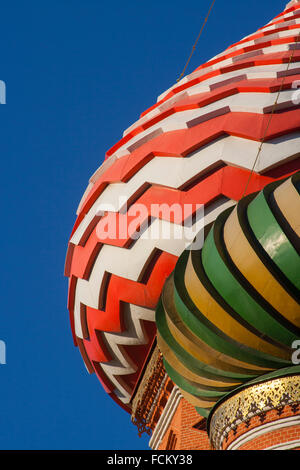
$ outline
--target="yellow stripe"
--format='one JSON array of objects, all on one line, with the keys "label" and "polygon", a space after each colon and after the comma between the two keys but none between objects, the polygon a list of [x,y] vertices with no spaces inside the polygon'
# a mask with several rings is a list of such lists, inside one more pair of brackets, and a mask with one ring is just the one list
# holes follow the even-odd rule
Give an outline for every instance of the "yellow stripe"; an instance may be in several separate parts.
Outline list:
[{"label": "yellow stripe", "polygon": [[296,234],[300,237],[300,198],[298,193],[291,181],[290,177],[289,179],[279,186],[274,192],[275,201],[289,224]]},{"label": "yellow stripe", "polygon": [[289,351],[274,346],[256,335],[243,326],[223,309],[214,299],[202,284],[194,270],[190,254],[187,265],[185,275],[185,285],[191,299],[203,315],[225,334],[241,344],[241,348],[244,345],[273,356],[285,359],[290,359]]},{"label": "yellow stripe", "polygon": [[224,387],[235,387],[241,384],[241,381],[234,380],[228,381],[214,380],[199,376],[188,369],[179,361],[177,357],[165,342],[162,337],[158,332],[157,335],[157,343],[160,350],[162,354],[171,367],[183,377],[190,381],[194,382],[200,386],[207,386],[217,390]]},{"label": "yellow stripe", "polygon": [[227,250],[232,260],[243,275],[263,298],[287,319],[293,324],[300,327],[300,306],[286,291],[270,272],[260,259],[252,248],[242,230],[238,221],[237,208],[235,208],[226,221],[224,228],[224,239]]},{"label": "yellow stripe", "polygon": [[175,308],[173,300],[173,275],[165,283],[162,296],[162,301],[166,316],[167,323],[171,333],[177,342],[191,355],[202,362],[217,369],[225,371],[230,371],[236,373],[258,375],[274,369],[253,365],[233,358],[210,347],[197,336],[183,323]]},{"label": "yellow stripe", "polygon": [[183,390],[181,390],[181,393],[184,398],[190,403],[194,406],[197,407],[208,409],[212,407],[217,402],[219,398],[218,398],[214,401],[206,401],[191,394]]}]

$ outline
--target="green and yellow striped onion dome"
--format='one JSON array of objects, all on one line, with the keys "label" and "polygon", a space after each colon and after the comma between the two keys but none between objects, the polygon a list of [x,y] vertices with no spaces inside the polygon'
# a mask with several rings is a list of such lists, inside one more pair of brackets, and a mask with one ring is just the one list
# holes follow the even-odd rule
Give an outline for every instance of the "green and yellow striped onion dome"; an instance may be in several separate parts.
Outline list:
[{"label": "green and yellow striped onion dome", "polygon": [[237,205],[222,212],[211,227],[201,250],[185,250],[179,259],[174,271],[165,284],[156,312],[158,345],[163,355],[166,371],[181,390],[184,397],[197,408],[198,412],[205,417],[216,402],[231,391],[255,378],[279,369],[292,365],[293,342],[300,338],[300,172],[290,177],[270,184],[261,191],[242,198]]}]

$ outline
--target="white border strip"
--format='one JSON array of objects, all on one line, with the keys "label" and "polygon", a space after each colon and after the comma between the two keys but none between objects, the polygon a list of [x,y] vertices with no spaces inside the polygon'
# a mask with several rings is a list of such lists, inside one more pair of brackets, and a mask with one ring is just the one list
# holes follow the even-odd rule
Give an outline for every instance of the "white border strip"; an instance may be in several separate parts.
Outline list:
[{"label": "white border strip", "polygon": [[268,423],[264,424],[249,431],[241,436],[230,444],[227,448],[227,450],[236,450],[248,442],[264,434],[275,431],[275,430],[287,427],[295,426],[300,424],[300,415],[285,418]]},{"label": "white border strip", "polygon": [[172,391],[165,407],[159,419],[149,442],[149,446],[154,450],[157,450],[174,415],[177,408],[182,397],[179,389],[176,385]]},{"label": "white border strip", "polygon": [[286,443],[278,444],[267,448],[264,450],[290,450],[295,448],[300,447],[300,440],[293,440],[295,441],[284,442]]}]

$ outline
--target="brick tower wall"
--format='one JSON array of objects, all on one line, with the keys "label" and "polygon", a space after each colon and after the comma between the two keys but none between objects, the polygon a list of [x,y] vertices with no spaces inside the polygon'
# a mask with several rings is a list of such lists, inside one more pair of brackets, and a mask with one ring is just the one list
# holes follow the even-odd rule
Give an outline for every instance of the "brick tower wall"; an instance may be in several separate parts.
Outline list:
[{"label": "brick tower wall", "polygon": [[[196,411],[194,407],[183,398],[181,398],[177,408],[159,446],[159,450],[209,450],[210,448],[209,439],[205,427],[205,421]],[[197,425],[201,422],[201,428],[204,427],[204,430],[195,429],[193,426]]]}]

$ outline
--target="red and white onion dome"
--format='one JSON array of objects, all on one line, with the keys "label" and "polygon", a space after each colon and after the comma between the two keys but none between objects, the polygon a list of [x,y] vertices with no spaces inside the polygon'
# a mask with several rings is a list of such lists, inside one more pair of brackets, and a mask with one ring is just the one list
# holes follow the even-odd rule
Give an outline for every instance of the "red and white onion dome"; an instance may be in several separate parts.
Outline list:
[{"label": "red and white onion dome", "polygon": [[[104,162],[91,178],[77,211],[78,216],[70,238],[66,260],[65,273],[69,278],[68,306],[74,340],[90,373],[95,372],[108,394],[125,409],[130,411],[130,399],[156,334],[155,310],[164,282],[174,268],[177,259],[186,247],[188,241],[175,235],[187,217],[192,219],[191,230],[195,232],[202,224],[209,224],[224,210],[240,199],[243,194],[260,190],[268,183],[299,170],[300,129],[299,92],[297,88],[300,78],[300,1],[293,1],[274,20],[202,65],[160,96],[156,104],[142,114],[139,120],[125,131],[122,139],[108,151]],[[157,208],[163,203],[169,206],[175,205],[192,207],[188,216],[183,211],[181,218]],[[107,234],[104,229],[113,220],[125,227],[125,233]],[[158,234],[170,228],[170,237],[153,237],[149,231],[154,228]],[[200,203],[204,205],[204,215],[198,216],[197,208]],[[137,213],[142,204],[145,213],[136,220]]]}]

